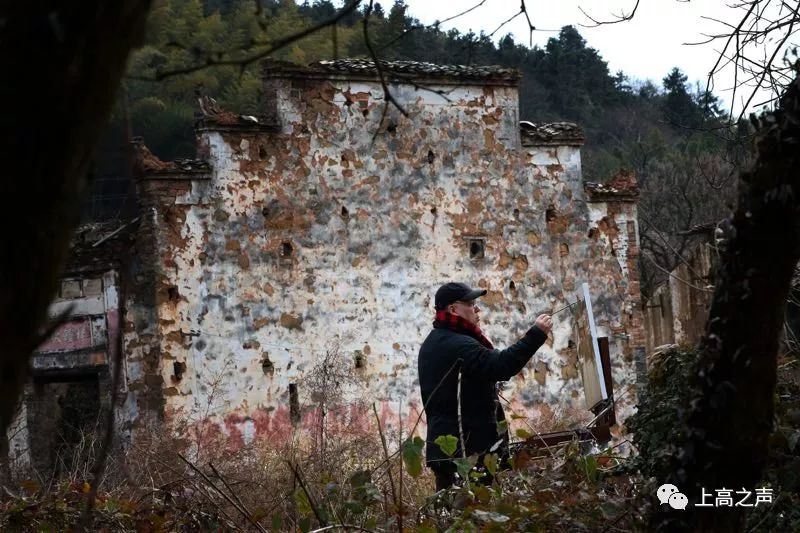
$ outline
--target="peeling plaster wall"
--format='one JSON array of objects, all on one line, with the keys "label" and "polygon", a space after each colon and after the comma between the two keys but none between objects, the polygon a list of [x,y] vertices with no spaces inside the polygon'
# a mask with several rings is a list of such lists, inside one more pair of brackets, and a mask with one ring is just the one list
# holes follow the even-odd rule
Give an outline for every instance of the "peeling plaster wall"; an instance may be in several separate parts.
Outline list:
[{"label": "peeling plaster wall", "polygon": [[[126,336],[131,387],[163,402],[167,422],[195,428],[210,421],[235,447],[256,438],[287,439],[292,427],[290,383],[298,390],[299,424],[314,423],[314,391],[304,384],[318,361],[336,351],[361,391],[349,398],[364,405],[328,415],[334,425],[351,430],[371,423],[364,406],[377,401],[383,421],[395,421],[399,410],[410,426],[421,409],[416,372],[416,353],[432,322],[432,296],[440,283],[458,279],[490,290],[482,300],[482,328],[497,346],[507,346],[529,327],[536,315],[573,301],[582,281],[589,281],[602,334],[628,334],[632,340],[610,339],[616,391],[634,383],[633,342],[642,337],[640,312],[631,298],[638,293],[634,205],[606,203],[588,204],[584,193],[578,146],[521,147],[517,90],[514,86],[463,86],[424,84],[430,91],[397,84],[390,88],[409,116],[390,108],[383,117],[383,93],[377,81],[273,79],[280,132],[207,130],[200,132],[199,151],[210,159],[212,175],[146,179],[142,185],[156,264],[144,278],[152,280],[153,325],[137,326],[148,305],[131,305]],[[505,386],[512,412],[536,417],[556,408],[585,410],[568,312],[555,318],[554,335],[520,375]],[[635,390],[624,399],[622,419],[635,399]],[[471,257],[470,246],[484,244],[483,257]]]},{"label": "peeling plaster wall", "polygon": [[678,344],[686,346],[694,346],[699,342],[704,331],[713,293],[713,278],[716,258],[715,252],[709,243],[702,243],[687,256],[686,263],[679,264],[671,273],[668,282],[658,288],[653,295],[646,303],[647,345],[648,353],[652,353],[656,347],[665,344]]}]

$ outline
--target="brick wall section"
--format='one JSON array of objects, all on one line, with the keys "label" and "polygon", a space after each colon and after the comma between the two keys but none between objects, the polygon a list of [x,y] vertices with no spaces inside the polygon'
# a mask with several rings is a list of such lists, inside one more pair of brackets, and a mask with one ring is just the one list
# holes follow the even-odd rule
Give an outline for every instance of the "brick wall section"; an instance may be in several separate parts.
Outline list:
[{"label": "brick wall section", "polygon": [[[590,203],[590,220],[595,221],[590,231],[591,237],[607,249],[606,257],[612,258],[619,263],[618,288],[619,322],[610,328],[610,345],[615,345],[627,364],[621,366],[626,370],[632,370],[635,377],[629,383],[615,377],[614,386],[616,397],[621,399],[621,411],[636,403],[636,389],[632,384],[642,384],[646,376],[646,340],[639,279],[639,242],[637,209],[638,189],[635,177],[631,172],[623,171],[604,184],[587,183],[586,187]],[[621,370],[612,357],[612,363],[615,373]]]}]

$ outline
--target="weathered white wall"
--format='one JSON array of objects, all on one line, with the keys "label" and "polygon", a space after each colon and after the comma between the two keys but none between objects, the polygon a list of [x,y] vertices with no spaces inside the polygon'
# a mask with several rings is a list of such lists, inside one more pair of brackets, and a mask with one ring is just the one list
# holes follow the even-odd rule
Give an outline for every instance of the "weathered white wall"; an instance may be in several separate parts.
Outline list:
[{"label": "weathered white wall", "polygon": [[[161,384],[168,422],[196,427],[210,421],[234,446],[258,437],[285,439],[291,431],[289,383],[297,383],[301,405],[312,407],[318,400],[307,381],[309,373],[328,351],[337,350],[342,356],[339,371],[359,381],[350,399],[378,403],[385,421],[392,421],[401,407],[404,419],[413,421],[421,408],[416,377],[416,353],[432,322],[434,290],[444,281],[461,280],[490,290],[483,300],[482,327],[496,345],[503,348],[529,327],[536,315],[573,301],[581,282],[590,281],[602,333],[619,332],[637,325],[630,323],[625,249],[628,231],[614,237],[615,257],[609,239],[590,239],[589,232],[604,216],[589,207],[584,194],[578,146],[521,148],[516,88],[503,86],[428,86],[447,93],[447,98],[408,86],[391,87],[408,116],[391,107],[382,121],[384,98],[379,83],[287,79],[277,93],[281,133],[205,131],[199,141],[213,168],[211,179],[149,185],[155,207],[150,223],[156,232],[156,332],[145,349],[131,332],[126,338],[137,360],[148,359],[140,350],[158,351],[158,364],[129,366],[132,389]],[[536,415],[559,406],[583,411],[583,400],[568,312],[557,316],[551,340],[503,393],[519,414]],[[612,338],[615,386],[619,391],[634,382],[630,345]],[[371,415],[360,407],[329,416],[344,430],[369,425]],[[485,239],[485,257],[471,260],[468,237]],[[313,423],[314,409],[305,409],[304,424]],[[615,223],[625,225],[631,215],[622,213]],[[293,248],[289,257],[281,253],[286,243]],[[186,366],[179,379],[174,364]]]}]

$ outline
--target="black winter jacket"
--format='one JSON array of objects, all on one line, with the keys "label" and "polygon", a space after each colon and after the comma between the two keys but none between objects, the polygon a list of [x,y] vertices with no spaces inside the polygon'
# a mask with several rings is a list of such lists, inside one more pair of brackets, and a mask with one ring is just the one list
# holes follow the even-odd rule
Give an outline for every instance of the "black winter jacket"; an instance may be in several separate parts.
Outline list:
[{"label": "black winter jacket", "polygon": [[[457,390],[459,366],[462,372],[461,413],[467,455],[486,452],[503,436],[507,441],[507,431],[500,435],[496,424],[504,419],[504,413],[499,403],[496,388],[497,381],[505,381],[520,372],[533,355],[542,345],[548,336],[535,325],[515,344],[504,350],[490,350],[468,335],[441,328],[433,329],[423,343],[419,351],[418,366],[421,395],[427,418],[426,459],[427,464],[448,458],[434,442],[439,435],[451,435],[459,438],[457,403]],[[461,439],[455,456],[461,456]]]}]

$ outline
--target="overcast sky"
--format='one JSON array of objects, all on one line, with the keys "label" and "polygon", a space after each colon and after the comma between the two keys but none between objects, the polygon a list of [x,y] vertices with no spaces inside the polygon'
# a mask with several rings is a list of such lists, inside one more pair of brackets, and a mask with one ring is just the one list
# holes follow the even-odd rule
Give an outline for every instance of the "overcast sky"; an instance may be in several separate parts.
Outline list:
[{"label": "overcast sky", "polygon": [[[575,25],[591,47],[596,48],[607,62],[612,73],[620,69],[633,78],[650,79],[660,85],[662,79],[674,66],[678,66],[688,75],[690,82],[705,81],[717,58],[722,42],[689,47],[683,43],[705,41],[703,34],[719,33],[723,27],[718,23],[701,18],[705,16],[730,21],[741,15],[721,0],[642,0],[633,21],[591,28],[580,26],[592,24],[580,11],[581,7],[596,20],[612,20],[615,13],[630,12],[636,0],[527,0],[527,6],[533,23],[537,28],[533,35],[533,44],[543,45],[551,37],[556,36],[562,26],[570,24]],[[463,32],[469,31],[491,33],[503,22],[519,10],[520,0],[484,0],[484,4],[473,11],[442,26],[443,29],[456,28]],[[445,19],[480,3],[480,0],[406,0],[410,15],[426,23]],[[527,22],[523,15],[505,26],[495,35],[495,39],[511,32],[517,42],[528,45],[530,41]],[[731,95],[728,90],[732,84],[732,72],[727,72],[716,80],[714,91],[729,108]],[[387,13],[394,0],[385,0],[381,2]]]}]

